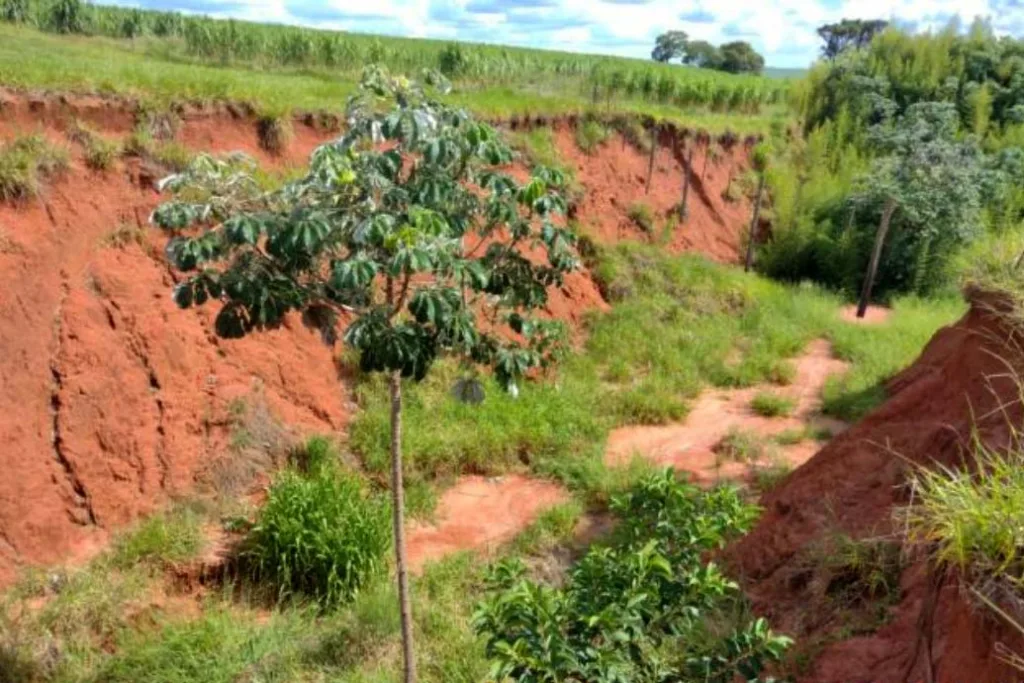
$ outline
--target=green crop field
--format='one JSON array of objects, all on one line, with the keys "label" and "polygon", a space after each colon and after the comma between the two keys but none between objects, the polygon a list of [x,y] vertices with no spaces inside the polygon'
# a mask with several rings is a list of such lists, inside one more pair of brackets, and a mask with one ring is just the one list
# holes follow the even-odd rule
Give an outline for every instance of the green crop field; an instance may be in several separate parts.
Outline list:
[{"label": "green crop field", "polygon": [[418,74],[423,68],[436,68],[454,80],[456,100],[483,116],[552,115],[597,109],[646,115],[717,131],[728,129],[741,133],[765,132],[772,119],[781,116],[789,86],[788,80],[666,65],[642,60],[431,40],[381,37],[103,6],[79,5],[81,13],[69,17],[56,11],[53,0],[13,0],[0,7],[0,82],[9,86],[136,94],[167,98],[223,99],[244,100],[270,110],[304,109],[340,109],[366,63],[381,63],[397,73]]}]

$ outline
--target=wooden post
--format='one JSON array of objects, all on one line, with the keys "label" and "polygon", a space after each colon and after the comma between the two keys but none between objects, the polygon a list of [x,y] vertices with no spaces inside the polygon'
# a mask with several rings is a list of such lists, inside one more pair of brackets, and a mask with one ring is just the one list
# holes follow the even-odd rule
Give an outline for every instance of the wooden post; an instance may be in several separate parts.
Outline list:
[{"label": "wooden post", "polygon": [[748,242],[745,261],[745,272],[749,272],[752,267],[757,224],[758,224],[760,207],[765,183],[766,174],[762,171],[759,176],[759,180],[752,218],[748,235]]},{"label": "wooden post", "polygon": [[649,194],[651,185],[655,157],[658,141],[658,128],[657,124],[653,124],[651,131],[651,147],[649,159],[649,164],[645,190],[645,194]]},{"label": "wooden post", "polygon": [[690,145],[683,168],[683,183],[682,196],[679,211],[679,216],[680,222],[684,222],[688,215],[687,204],[690,181],[690,177],[692,172],[692,165],[694,145]]},{"label": "wooden post", "polygon": [[886,201],[877,233],[871,258],[861,293],[857,311],[857,318],[864,319],[876,275],[885,238],[889,229],[891,219],[897,206],[895,198],[890,197]]}]

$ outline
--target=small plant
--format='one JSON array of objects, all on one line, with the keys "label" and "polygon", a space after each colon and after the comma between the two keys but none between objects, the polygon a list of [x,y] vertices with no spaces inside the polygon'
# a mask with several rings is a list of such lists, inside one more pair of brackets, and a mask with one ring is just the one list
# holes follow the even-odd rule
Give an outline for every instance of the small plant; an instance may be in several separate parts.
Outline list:
[{"label": "small plant", "polygon": [[52,144],[39,134],[18,137],[0,147],[0,201],[21,201],[37,196],[40,192],[44,181],[57,177],[68,168],[68,157],[67,150]]},{"label": "small plant", "polygon": [[854,539],[844,534],[839,534],[830,540],[821,551],[819,561],[824,572],[826,595],[844,607],[869,606],[876,604],[889,605],[899,598],[900,591],[900,579],[903,568],[902,549],[898,540],[890,538],[870,538]]},{"label": "small plant", "polygon": [[153,136],[144,126],[136,125],[132,132],[122,143],[122,153],[127,156],[132,156],[142,158],[146,158],[152,155],[155,144]]},{"label": "small plant", "polygon": [[119,145],[115,142],[97,135],[90,138],[85,146],[85,163],[91,169],[99,171],[105,171],[111,168],[120,151]]},{"label": "small plant", "polygon": [[744,195],[741,183],[735,179],[731,179],[722,193],[722,197],[726,202],[735,203],[740,201]]},{"label": "small plant", "polygon": [[608,138],[608,129],[598,121],[594,119],[589,118],[579,123],[575,132],[575,137],[576,143],[580,150],[589,155],[593,154]]},{"label": "small plant", "polygon": [[761,392],[754,396],[751,402],[751,407],[756,414],[765,417],[773,417],[786,416],[792,413],[795,406],[793,399],[775,393]]},{"label": "small plant", "polygon": [[287,115],[281,114],[265,114],[257,119],[257,132],[260,145],[263,149],[272,154],[281,154],[286,150],[291,141],[293,133],[291,122]]},{"label": "small plant", "polygon": [[763,467],[757,467],[754,471],[754,480],[753,484],[757,491],[765,493],[774,489],[784,480],[788,477],[792,470],[789,464],[780,459]]},{"label": "small plant", "polygon": [[654,218],[651,209],[646,203],[640,202],[635,202],[629,206],[627,213],[629,219],[642,231],[646,234],[653,234],[654,230]]},{"label": "small plant", "polygon": [[670,470],[647,477],[626,493],[613,499],[612,508],[621,521],[610,546],[592,549],[575,565],[564,587],[553,588],[527,580],[522,562],[508,560],[493,567],[488,582],[492,594],[480,605],[473,619],[477,632],[486,639],[487,655],[493,662],[490,679],[521,682],[570,681],[702,680],[729,683],[740,673],[746,681],[756,679],[767,662],[778,660],[791,642],[773,633],[763,619],[737,625],[734,630],[718,638],[703,629],[706,620],[735,596],[737,588],[712,564],[705,564],[702,555],[723,545],[728,538],[749,528],[756,514],[732,488],[703,492],[678,480]]},{"label": "small plant", "polygon": [[178,173],[184,171],[195,156],[192,151],[182,144],[174,142],[166,142],[158,144],[152,151],[151,154],[152,159],[161,166],[171,172]]},{"label": "small plant", "polygon": [[338,455],[333,443],[327,438],[320,436],[315,436],[310,438],[299,447],[293,448],[289,455],[289,460],[291,464],[304,474],[315,475],[336,465],[338,461]]},{"label": "small plant", "polygon": [[325,467],[306,476],[293,471],[284,471],[273,484],[248,540],[243,559],[254,580],[273,584],[281,598],[297,595],[316,597],[326,607],[332,607],[351,599],[368,580],[383,569],[391,541],[388,505],[381,499],[369,496],[359,480],[332,467]]},{"label": "small plant", "polygon": [[747,464],[756,463],[765,459],[768,450],[761,437],[755,433],[732,426],[722,439],[714,448],[714,452],[724,460]]},{"label": "small plant", "polygon": [[809,434],[807,429],[788,429],[775,435],[774,442],[782,446],[792,446],[803,442],[809,438]]},{"label": "small plant", "polygon": [[123,249],[133,244],[145,249],[147,245],[146,234],[146,228],[137,224],[128,222],[121,222],[119,226],[105,236],[102,242],[102,246],[118,249]]}]

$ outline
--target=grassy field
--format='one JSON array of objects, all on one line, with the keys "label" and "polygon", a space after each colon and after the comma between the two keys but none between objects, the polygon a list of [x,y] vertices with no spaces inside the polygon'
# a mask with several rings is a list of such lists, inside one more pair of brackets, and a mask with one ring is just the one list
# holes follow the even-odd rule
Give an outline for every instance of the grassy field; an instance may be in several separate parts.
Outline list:
[{"label": "grassy field", "polygon": [[[137,43],[100,37],[58,36],[19,26],[0,24],[0,85],[24,89],[45,89],[88,93],[121,94],[159,101],[183,100],[251,102],[260,111],[279,113],[294,110],[342,110],[356,83],[357,75],[324,68],[296,67],[255,68],[243,65],[225,66],[191,63],[148,49],[144,40]],[[500,118],[578,113],[592,109],[591,100],[566,80],[538,85],[459,85],[451,98],[483,117]],[[731,130],[741,134],[766,132],[775,120],[786,119],[782,105],[768,105],[755,112],[729,112],[696,105],[683,108],[639,98],[620,98],[611,103],[614,111],[648,115],[716,132]],[[608,109],[604,101],[598,108]]]}]

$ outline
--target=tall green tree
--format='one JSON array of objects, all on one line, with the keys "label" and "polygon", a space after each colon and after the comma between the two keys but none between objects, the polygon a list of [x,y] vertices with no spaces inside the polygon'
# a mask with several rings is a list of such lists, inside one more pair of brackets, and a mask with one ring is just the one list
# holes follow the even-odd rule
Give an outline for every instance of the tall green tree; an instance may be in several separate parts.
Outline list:
[{"label": "tall green tree", "polygon": [[828,59],[833,59],[846,50],[861,48],[870,43],[874,36],[888,27],[888,22],[883,20],[844,19],[840,22],[822,25],[817,29],[817,33],[825,43],[822,48],[822,55]]},{"label": "tall green tree", "polygon": [[[541,167],[522,185],[503,170],[512,154],[492,128],[437,100],[436,93],[447,85],[441,76],[426,74],[424,86],[371,66],[347,106],[348,130],[340,139],[314,150],[307,175],[272,192],[261,191],[248,162],[201,157],[183,173],[163,183],[176,197],[155,210],[153,222],[173,234],[166,250],[173,265],[186,276],[174,289],[174,300],[183,308],[214,302],[219,308],[214,327],[221,337],[236,338],[278,326],[294,311],[330,345],[341,339],[358,353],[361,370],[386,374],[391,398],[391,494],[406,681],[415,681],[416,673],[403,525],[402,430],[402,380],[422,381],[438,357],[448,354],[464,359],[467,374],[455,391],[468,402],[482,399],[483,385],[475,379],[478,367],[492,368],[498,384],[515,394],[527,371],[545,362],[555,338],[554,325],[533,319],[531,312],[546,304],[548,287],[560,285],[563,275],[577,266],[572,233],[558,225],[555,217],[564,211],[561,174]],[[543,255],[534,261],[523,254],[528,249]]]},{"label": "tall green tree", "polygon": [[686,64],[704,68],[718,69],[721,67],[722,57],[719,49],[707,41],[701,40],[687,42],[683,54],[682,60]]},{"label": "tall green tree", "polygon": [[677,30],[665,32],[657,37],[655,46],[652,52],[652,59],[659,62],[666,63],[674,59],[682,57],[687,43],[688,37],[685,32]]}]

